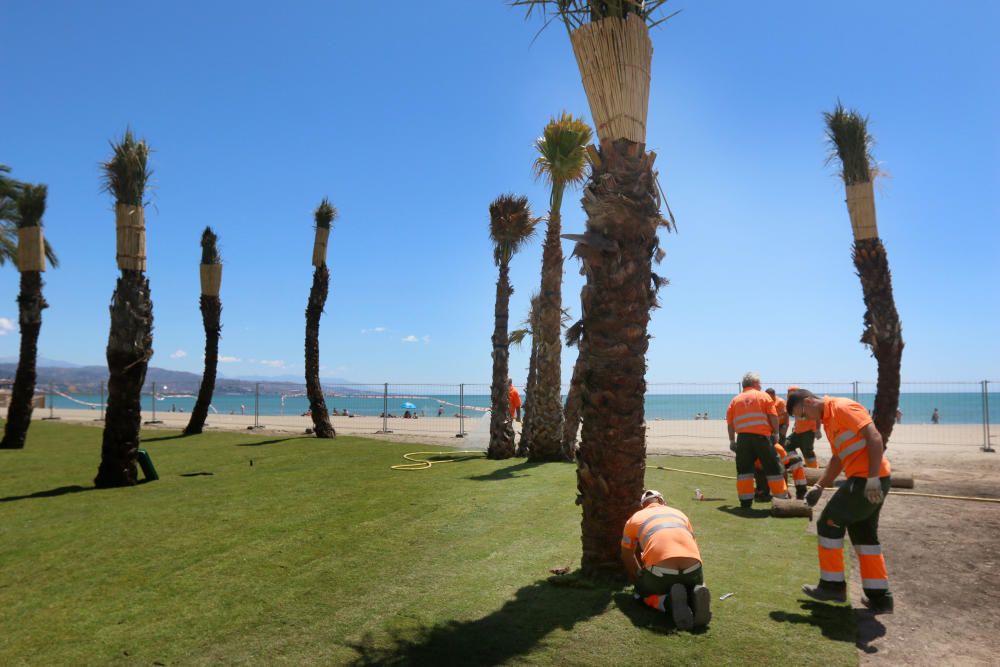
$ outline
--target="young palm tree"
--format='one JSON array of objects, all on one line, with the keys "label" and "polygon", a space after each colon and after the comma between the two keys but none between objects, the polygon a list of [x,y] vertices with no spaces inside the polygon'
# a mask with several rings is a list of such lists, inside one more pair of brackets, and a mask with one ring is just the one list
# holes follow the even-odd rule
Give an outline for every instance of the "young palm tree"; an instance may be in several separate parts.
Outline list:
[{"label": "young palm tree", "polygon": [[[539,154],[534,166],[536,176],[545,178],[551,186],[550,205],[543,251],[538,311],[538,327],[534,339],[537,343],[533,348],[537,357],[537,382],[532,395],[532,410],[530,459],[534,461],[552,461],[565,460],[562,448],[561,355],[562,343],[561,339],[563,256],[561,245],[561,205],[566,187],[580,182],[584,178],[587,161],[586,148],[591,139],[591,130],[586,123],[564,112],[560,117],[551,120],[535,144]],[[525,429],[530,424],[525,417]]]},{"label": "young palm tree", "polygon": [[319,332],[321,315],[324,309],[329,289],[329,271],[326,264],[326,245],[331,226],[337,215],[337,211],[325,197],[314,213],[316,228],[316,240],[314,244],[313,263],[315,267],[312,285],[306,311],[305,364],[306,389],[310,404],[310,409],[316,435],[320,438],[334,438],[336,434],[331,422],[320,382],[319,365]]},{"label": "young palm tree", "polygon": [[525,387],[525,396],[522,402],[522,413],[523,417],[520,437],[517,442],[515,456],[524,457],[529,455],[537,413],[534,408],[533,400],[537,390],[537,370],[538,342],[537,335],[539,296],[536,294],[531,297],[528,319],[523,323],[525,328],[512,331],[509,337],[509,343],[520,345],[526,338],[530,337],[531,341],[527,379]]},{"label": "young palm tree", "polygon": [[620,579],[624,573],[620,557],[620,538],[625,522],[635,510],[644,484],[645,454],[644,400],[648,321],[662,280],[652,272],[652,261],[662,257],[657,236],[658,228],[671,226],[660,214],[660,197],[653,165],[655,154],[645,152],[645,121],[647,116],[652,45],[647,28],[660,22],[652,16],[665,0],[514,0],[513,4],[554,12],[567,27],[601,146],[587,151],[593,169],[584,190],[583,206],[588,217],[585,234],[578,236],[574,253],[582,260],[587,282],[581,293],[583,331],[579,361],[583,378],[581,443],[577,457],[579,503],[583,506],[581,574],[588,577]]},{"label": "young palm tree", "polygon": [[221,257],[218,249],[217,236],[210,227],[206,227],[201,238],[202,256],[200,270],[201,289],[200,306],[206,338],[204,372],[197,399],[192,411],[190,420],[184,431],[185,436],[202,433],[213,395],[217,372],[219,341],[221,334],[221,301],[219,296],[222,268]]},{"label": "young palm tree", "polygon": [[18,265],[21,273],[20,292],[18,299],[21,336],[19,360],[11,396],[5,432],[0,447],[4,449],[20,449],[24,447],[33,409],[32,403],[36,382],[37,343],[42,321],[42,310],[48,307],[42,293],[44,264],[42,252],[42,218],[46,205],[47,189],[45,185],[25,185],[21,187],[16,200],[18,230],[20,234]]},{"label": "young palm tree", "polygon": [[[0,266],[4,266],[8,260],[16,265],[18,256],[18,220],[17,199],[26,184],[6,176],[12,171],[9,166],[0,164]],[[58,268],[59,264],[58,258],[46,239],[44,246],[46,260],[54,268]]]},{"label": "young palm tree", "polygon": [[862,287],[866,312],[864,318],[865,328],[860,341],[869,347],[877,361],[878,375],[873,420],[886,445],[892,433],[899,401],[901,360],[904,344],[900,319],[895,305],[886,250],[877,232],[872,180],[878,171],[871,152],[874,141],[868,130],[868,119],[854,110],[845,110],[839,101],[833,112],[824,113],[830,150],[828,162],[839,160],[854,234],[853,259]]},{"label": "young palm tree", "polygon": [[144,204],[145,191],[152,172],[147,167],[150,150],[144,139],[136,140],[131,130],[127,130],[122,140],[112,144],[112,157],[103,165],[105,188],[116,201],[117,259],[120,272],[110,308],[110,333],[106,352],[109,370],[108,395],[102,446],[102,458],[94,484],[99,488],[134,485],[137,481],[136,463],[140,440],[141,409],[140,400],[149,360],[152,356],[153,307],[146,271]]},{"label": "young palm tree", "polygon": [[[570,385],[567,394],[563,413],[564,417],[562,441],[562,452],[565,459],[571,461],[576,459],[576,442],[581,418],[583,379],[582,366],[579,353],[574,364]],[[579,348],[582,329],[582,322],[577,321],[566,333],[566,344],[571,347],[575,346]]]},{"label": "young palm tree", "polygon": [[492,342],[493,375],[491,389],[491,407],[490,438],[487,454],[490,459],[505,459],[514,456],[514,432],[509,413],[508,385],[509,353],[508,329],[509,311],[509,299],[514,290],[509,280],[509,264],[512,257],[532,235],[538,220],[531,215],[527,197],[504,194],[490,204],[490,236],[494,246],[494,260],[499,270],[496,292],[495,311],[495,324]]}]

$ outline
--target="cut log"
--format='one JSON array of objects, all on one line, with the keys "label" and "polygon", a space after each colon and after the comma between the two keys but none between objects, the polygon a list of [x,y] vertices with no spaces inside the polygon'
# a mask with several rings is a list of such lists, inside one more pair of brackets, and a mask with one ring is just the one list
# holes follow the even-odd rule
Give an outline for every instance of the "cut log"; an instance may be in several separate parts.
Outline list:
[{"label": "cut log", "polygon": [[805,502],[801,500],[781,499],[775,498],[772,503],[772,508],[771,512],[772,516],[780,518],[797,517],[805,517],[811,520],[813,516],[813,508],[808,506]]}]

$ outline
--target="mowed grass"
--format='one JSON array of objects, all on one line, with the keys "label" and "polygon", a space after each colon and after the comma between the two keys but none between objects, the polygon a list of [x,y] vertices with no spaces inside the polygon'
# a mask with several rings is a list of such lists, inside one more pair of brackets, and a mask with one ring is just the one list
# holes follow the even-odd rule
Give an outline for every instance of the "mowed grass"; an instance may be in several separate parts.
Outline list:
[{"label": "mowed grass", "polygon": [[[733,481],[653,469],[657,465],[732,475],[732,463],[710,459],[650,457],[646,481],[692,518],[700,544],[715,608],[712,624],[701,633],[676,632],[664,615],[640,606],[627,591],[588,584],[571,575],[553,578],[549,569],[580,564],[580,510],[575,504],[575,467],[570,464],[533,465],[518,459],[496,462],[477,457],[416,472],[391,471],[406,452],[445,448],[343,437],[333,441],[218,432],[185,439],[164,431],[144,433],[144,440],[162,479],[127,489],[95,490],[91,484],[100,458],[100,428],[35,422],[25,450],[0,452],[0,664],[180,664],[673,665],[780,664],[799,661],[805,646],[825,664],[856,664],[853,612],[847,607],[804,603],[797,587],[816,578],[815,543],[804,519],[745,518],[725,511],[736,495]],[[696,485],[708,496],[702,503],[692,499]]]}]

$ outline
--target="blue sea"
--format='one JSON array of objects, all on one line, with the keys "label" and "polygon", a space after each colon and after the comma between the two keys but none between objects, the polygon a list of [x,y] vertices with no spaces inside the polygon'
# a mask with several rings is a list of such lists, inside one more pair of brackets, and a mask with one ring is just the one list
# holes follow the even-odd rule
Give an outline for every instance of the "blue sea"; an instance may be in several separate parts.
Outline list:
[{"label": "blue sea", "polygon": [[[899,400],[904,424],[929,424],[933,409],[938,408],[941,424],[982,424],[984,417],[982,394],[978,392],[903,392]],[[691,420],[695,414],[708,413],[709,419],[723,419],[732,394],[649,393],[645,400],[646,420]],[[458,394],[425,394],[408,392],[390,392],[387,400],[389,413],[400,417],[407,411],[423,416],[452,415],[459,413],[460,398]],[[342,393],[338,391],[326,394],[327,409],[339,412],[346,410],[355,416],[380,416],[387,401],[380,391],[363,392],[355,391]],[[303,395],[260,394],[259,401],[259,415],[302,415],[308,408],[308,399]],[[213,411],[224,414],[254,414],[255,395],[217,395],[213,399]],[[53,395],[52,404],[57,408],[99,408],[100,396],[87,394]],[[159,412],[176,410],[190,413],[195,401],[195,395],[169,395],[157,397],[155,410]],[[466,416],[482,415],[490,404],[489,395],[484,393],[465,394],[462,402]],[[991,391],[989,395],[989,411],[991,424],[1000,421],[1000,393]],[[874,401],[874,393],[859,393],[857,399],[871,411]],[[143,410],[152,410],[153,398],[148,393],[142,397]],[[851,393],[830,393],[834,395],[852,397]],[[483,385],[477,385],[477,390],[481,392]]]}]

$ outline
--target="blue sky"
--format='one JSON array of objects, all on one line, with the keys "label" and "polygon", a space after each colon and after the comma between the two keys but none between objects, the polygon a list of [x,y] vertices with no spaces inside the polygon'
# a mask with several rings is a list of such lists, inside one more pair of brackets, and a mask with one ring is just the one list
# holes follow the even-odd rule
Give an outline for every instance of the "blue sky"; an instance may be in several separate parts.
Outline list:
[{"label": "blue sky", "polygon": [[[100,191],[99,163],[128,124],[151,143],[155,176],[147,218],[148,264],[155,309],[154,366],[201,372],[203,341],[198,300],[199,233],[208,224],[219,232],[224,259],[222,365],[224,375],[299,375],[302,371],[305,304],[311,279],[312,210],[327,195],[341,212],[330,240],[331,293],[320,331],[323,375],[369,382],[489,382],[495,274],[487,231],[488,203],[502,192],[526,193],[540,216],[548,204],[546,186],[532,180],[533,142],[549,118],[563,110],[591,119],[565,30],[555,24],[532,41],[541,24],[498,0],[373,3],[94,3],[6,1],[0,26],[0,54],[6,78],[0,100],[0,162],[14,167],[14,177],[50,185],[45,232],[64,264],[46,274],[47,309],[39,345],[43,357],[103,365],[116,271],[112,201]],[[1000,5],[992,2],[777,2],[671,2],[683,12],[656,31],[648,136],[680,232],[664,235],[666,287],[650,324],[649,382],[734,380],[751,368],[774,381],[871,380],[875,362],[859,343],[864,305],[850,257],[851,236],[841,182],[827,165],[821,114],[840,100],[870,115],[876,156],[890,176],[877,187],[878,228],[887,247],[906,344],[903,380],[1000,379],[1000,268],[1000,94],[998,90]],[[512,261],[511,325],[523,320],[540,268],[540,239]],[[17,356],[17,274],[9,265],[0,276],[0,356]],[[577,317],[581,280],[575,260],[567,261],[564,300]],[[564,232],[579,232],[585,224],[576,190],[564,200]],[[514,349],[510,367],[518,381],[525,375],[526,351]],[[568,379],[576,350],[563,356]]]}]

